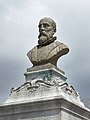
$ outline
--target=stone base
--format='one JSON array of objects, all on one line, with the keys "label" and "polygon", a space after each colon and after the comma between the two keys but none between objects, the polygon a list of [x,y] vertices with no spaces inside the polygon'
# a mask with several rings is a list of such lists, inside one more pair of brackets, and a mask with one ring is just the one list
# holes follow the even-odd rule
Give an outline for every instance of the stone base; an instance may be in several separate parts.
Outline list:
[{"label": "stone base", "polygon": [[19,102],[20,103],[22,103],[26,101],[36,101],[42,99],[51,98],[59,96],[63,96],[63,97],[71,102],[75,103],[79,105],[83,105],[84,106],[82,102],[80,100],[79,94],[77,93],[73,87],[74,86],[67,85],[69,84],[65,82],[66,78],[64,74],[63,74],[59,71],[54,68],[48,68],[50,69],[45,69],[36,71],[28,72],[25,74],[26,78],[26,82],[19,87],[17,88],[12,88],[11,91],[9,98],[3,103],[8,104],[15,104]]},{"label": "stone base", "polygon": [[14,104],[8,104],[0,106],[0,120],[90,120],[90,110],[86,109],[86,108],[71,102],[61,96],[57,96],[57,97],[46,98],[44,99],[40,99],[36,101],[33,100],[32,102],[26,102]]},{"label": "stone base", "polygon": [[26,81],[32,81],[36,79],[42,79],[43,81],[47,80],[48,81],[58,81],[63,80],[61,81],[66,81],[67,77],[64,75],[66,74],[64,74],[59,70],[55,68],[49,68],[45,69],[41,69],[36,71],[37,70],[33,71],[35,70],[31,71],[28,71],[28,69],[26,73],[24,73]]},{"label": "stone base", "polygon": [[67,85],[69,84],[65,82],[66,79],[65,74],[64,74],[55,68],[51,68],[45,69],[46,68],[39,70],[37,70],[37,71],[28,69],[26,73],[25,72],[26,79],[25,83],[20,86],[21,87],[16,88],[12,88],[11,91],[9,98],[1,105],[0,106],[0,120],[90,120],[90,110],[86,108],[82,102],[81,102],[79,94],[77,93],[73,87],[74,86]]},{"label": "stone base", "polygon": [[34,66],[29,68],[27,68],[27,72],[37,71],[40,70],[49,69],[53,68],[60,72],[60,73],[65,74],[65,72],[54,65],[50,63],[46,63],[48,64]]}]

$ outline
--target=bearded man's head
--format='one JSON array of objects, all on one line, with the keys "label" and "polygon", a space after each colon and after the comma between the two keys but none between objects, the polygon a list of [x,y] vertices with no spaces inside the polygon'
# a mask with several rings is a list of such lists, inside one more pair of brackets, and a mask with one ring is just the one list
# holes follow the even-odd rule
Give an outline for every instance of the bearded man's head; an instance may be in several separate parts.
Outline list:
[{"label": "bearded man's head", "polygon": [[44,17],[46,18],[41,19],[39,23],[39,34],[38,39],[39,37],[38,44],[41,46],[43,46],[51,43],[55,41],[56,39],[56,37],[53,37],[53,36],[56,31],[56,23],[50,18]]}]

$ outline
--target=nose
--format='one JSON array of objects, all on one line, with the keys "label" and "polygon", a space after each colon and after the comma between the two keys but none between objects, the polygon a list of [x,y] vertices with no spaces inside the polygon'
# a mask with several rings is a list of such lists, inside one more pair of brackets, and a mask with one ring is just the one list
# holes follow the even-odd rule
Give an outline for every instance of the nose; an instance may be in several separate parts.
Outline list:
[{"label": "nose", "polygon": [[40,27],[40,28],[43,32],[44,28],[43,23]]}]

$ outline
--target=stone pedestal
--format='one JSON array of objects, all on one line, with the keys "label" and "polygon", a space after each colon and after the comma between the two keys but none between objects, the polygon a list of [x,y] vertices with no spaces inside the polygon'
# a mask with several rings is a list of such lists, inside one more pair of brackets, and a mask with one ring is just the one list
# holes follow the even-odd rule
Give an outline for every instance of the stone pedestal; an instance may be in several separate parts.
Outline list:
[{"label": "stone pedestal", "polygon": [[63,98],[63,96],[58,96],[54,97],[41,99],[35,100],[34,99],[31,103],[30,101],[21,103],[13,104],[9,104],[0,106],[0,120],[90,120],[90,111],[84,107],[80,105],[78,105],[67,100],[68,99]]},{"label": "stone pedestal", "polygon": [[40,70],[36,70],[35,72],[34,68],[27,69],[27,71],[25,74],[26,80],[24,84],[17,88],[12,88],[11,91],[9,98],[1,105],[0,106],[0,120],[89,120],[90,118],[90,110],[86,108],[82,102],[81,102],[79,94],[76,92],[74,88],[66,83],[66,78],[65,73],[55,68],[51,68],[53,67],[49,68],[44,68]]}]

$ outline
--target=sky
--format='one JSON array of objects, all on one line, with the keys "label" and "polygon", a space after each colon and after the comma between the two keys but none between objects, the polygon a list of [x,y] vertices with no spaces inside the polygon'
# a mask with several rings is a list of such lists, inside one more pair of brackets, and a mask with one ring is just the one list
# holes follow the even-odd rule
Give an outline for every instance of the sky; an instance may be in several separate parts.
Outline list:
[{"label": "sky", "polygon": [[57,40],[64,43],[65,44],[69,47],[70,51],[68,54],[62,57],[58,60],[58,68],[62,69],[65,73],[68,79],[67,80],[68,83],[73,86],[80,95],[82,100],[83,99],[90,99],[90,46],[90,0],[0,0],[0,102],[1,102],[5,101],[8,97],[10,93],[11,88],[14,87],[18,87],[24,83],[25,81],[24,73],[26,72],[27,68],[31,67],[32,65],[27,56],[28,51],[32,49],[33,47],[37,45],[38,37],[38,23],[42,17],[49,17],[55,20],[55,21],[57,25],[57,33],[56,31]]}]

